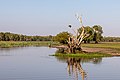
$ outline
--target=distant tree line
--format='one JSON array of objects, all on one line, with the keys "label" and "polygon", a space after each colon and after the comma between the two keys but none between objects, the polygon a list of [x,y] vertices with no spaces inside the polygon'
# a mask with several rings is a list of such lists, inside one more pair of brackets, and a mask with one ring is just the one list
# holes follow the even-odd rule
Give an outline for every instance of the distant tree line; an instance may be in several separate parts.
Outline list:
[{"label": "distant tree line", "polygon": [[50,36],[28,36],[20,34],[16,34],[8,32],[3,33],[5,32],[0,32],[0,41],[51,41],[53,36],[49,35]]},{"label": "distant tree line", "polygon": [[102,42],[120,42],[120,37],[104,37],[102,40]]},{"label": "distant tree line", "polygon": [[[55,36],[50,35],[48,36],[37,36],[39,35],[33,36],[29,36],[20,34],[16,34],[8,32],[0,32],[0,41],[55,41],[59,42],[63,44],[67,44],[68,37],[72,34],[71,33],[65,32],[61,32],[59,33]],[[90,34],[90,35],[82,41],[85,43],[92,43],[90,42],[94,43],[93,42],[97,43],[101,41],[102,42],[120,42],[120,37],[104,37],[102,36],[103,30],[102,32],[102,28],[103,27],[99,26],[96,25],[92,27],[86,26],[85,28],[85,32]],[[79,30],[80,33],[81,31],[81,29],[77,29]],[[94,30],[95,29],[97,30]]]}]

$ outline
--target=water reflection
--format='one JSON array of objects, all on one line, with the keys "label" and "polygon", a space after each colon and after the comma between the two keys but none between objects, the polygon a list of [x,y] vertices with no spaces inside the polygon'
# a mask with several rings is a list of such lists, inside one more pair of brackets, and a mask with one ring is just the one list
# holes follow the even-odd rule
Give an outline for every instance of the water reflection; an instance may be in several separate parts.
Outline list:
[{"label": "water reflection", "polygon": [[72,58],[68,58],[67,61],[67,65],[68,63],[67,68],[68,73],[71,77],[71,74],[75,76],[75,80],[78,80],[78,74],[81,74],[82,80],[84,80],[85,76],[86,78],[86,73],[83,69],[80,63],[81,59],[79,57],[78,59]]},{"label": "water reflection", "polygon": [[57,57],[56,56],[57,60],[67,63],[67,69],[68,75],[73,77],[74,79],[75,80],[79,80],[79,75],[80,75],[82,80],[83,80],[87,79],[87,73],[83,68],[81,64],[82,63],[91,63],[89,62],[96,64],[97,64],[101,63],[102,59],[103,58],[79,58],[65,57]]}]

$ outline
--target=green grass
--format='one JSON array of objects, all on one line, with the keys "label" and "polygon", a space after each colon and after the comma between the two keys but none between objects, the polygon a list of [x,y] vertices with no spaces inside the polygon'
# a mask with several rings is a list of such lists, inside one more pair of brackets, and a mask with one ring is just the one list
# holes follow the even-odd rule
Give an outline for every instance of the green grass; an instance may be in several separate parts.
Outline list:
[{"label": "green grass", "polygon": [[6,48],[19,47],[32,46],[49,46],[49,44],[53,45],[57,45],[58,43],[50,41],[0,41],[0,48]]},{"label": "green grass", "polygon": [[67,57],[74,57],[87,58],[93,58],[106,57],[111,57],[113,56],[109,54],[99,53],[83,53],[71,54],[67,54],[57,53],[49,56],[54,56]]},{"label": "green grass", "polygon": [[[0,41],[0,48],[6,48],[13,47],[17,47],[30,46],[49,46],[49,44],[52,44],[54,46],[59,45],[59,43],[50,41]],[[106,43],[92,44],[82,44],[83,47],[96,48],[105,48],[116,49],[120,50],[120,43],[114,43],[110,42],[112,43],[108,42],[110,43]]]},{"label": "green grass", "polygon": [[82,44],[83,47],[96,48],[104,48],[115,49],[120,50],[120,42],[115,42],[117,43],[113,42],[107,42],[109,43],[105,43],[93,44]]}]

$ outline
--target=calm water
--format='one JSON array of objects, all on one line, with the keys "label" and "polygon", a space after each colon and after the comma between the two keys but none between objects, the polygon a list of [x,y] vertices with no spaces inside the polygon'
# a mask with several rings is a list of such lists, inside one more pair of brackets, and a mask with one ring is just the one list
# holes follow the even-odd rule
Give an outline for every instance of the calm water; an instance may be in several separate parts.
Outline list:
[{"label": "calm water", "polygon": [[105,58],[101,58],[97,59],[97,58],[92,59],[88,59],[76,58],[78,59],[72,58],[64,58],[49,56],[51,54],[55,54],[53,53],[57,50],[56,49],[52,49],[45,47],[25,47],[21,48],[17,48],[5,49],[0,49],[0,80],[120,80],[120,59],[119,57]]}]

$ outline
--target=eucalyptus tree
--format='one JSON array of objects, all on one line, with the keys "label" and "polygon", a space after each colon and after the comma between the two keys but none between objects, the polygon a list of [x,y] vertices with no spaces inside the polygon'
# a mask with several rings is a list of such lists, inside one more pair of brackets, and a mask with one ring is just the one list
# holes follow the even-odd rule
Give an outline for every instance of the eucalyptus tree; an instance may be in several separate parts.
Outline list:
[{"label": "eucalyptus tree", "polygon": [[101,41],[102,37],[103,39],[102,35],[103,31],[101,26],[99,25],[94,25],[93,28],[94,32],[94,34],[93,41],[94,39],[95,43],[99,43],[97,42]]},{"label": "eucalyptus tree", "polygon": [[70,33],[66,32],[61,32],[54,37],[54,41],[57,41],[63,44],[67,44],[68,39],[70,35]]},{"label": "eucalyptus tree", "polygon": [[[89,42],[93,40],[93,32],[94,32],[92,28],[89,26],[85,26],[87,27],[84,27],[86,35],[87,34],[89,34],[89,36],[85,38],[84,38],[83,42],[84,40],[84,43],[91,43]],[[80,34],[82,32],[82,28],[79,28],[78,31]]]}]

